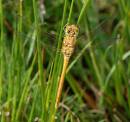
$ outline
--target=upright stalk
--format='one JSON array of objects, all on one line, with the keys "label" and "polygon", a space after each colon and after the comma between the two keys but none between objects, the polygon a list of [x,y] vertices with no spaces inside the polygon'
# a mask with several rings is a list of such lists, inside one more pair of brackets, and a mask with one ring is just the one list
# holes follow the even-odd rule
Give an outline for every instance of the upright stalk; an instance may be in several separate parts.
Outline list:
[{"label": "upright stalk", "polygon": [[76,38],[78,34],[79,29],[78,28],[76,25],[67,25],[65,28],[65,36],[63,42],[62,48],[62,52],[64,57],[64,60],[62,72],[59,82],[57,94],[56,100],[56,104],[55,107],[57,108],[59,103],[62,91],[64,80],[67,67],[69,60],[74,50],[76,41]]},{"label": "upright stalk", "polygon": [[17,35],[20,33],[22,33],[22,17],[23,13],[21,12],[23,12],[22,8],[23,8],[22,4],[23,0],[19,0],[18,9],[19,15],[20,15],[18,19],[18,23],[17,21],[16,26],[17,24],[16,29],[16,33],[14,33],[14,51],[15,49],[14,54],[15,52],[14,57],[13,61],[14,60],[16,60],[14,65],[16,68],[16,79],[14,80],[15,86],[14,88],[13,86],[13,98],[14,96],[13,105],[13,111],[11,112],[12,116],[11,114],[12,118],[11,119],[12,122],[17,121],[18,121],[19,117],[19,115],[20,115],[18,111],[19,111],[17,107],[17,99],[19,99],[20,101],[21,97],[19,97],[20,90],[21,84],[21,73],[22,67],[21,63],[22,55],[22,41],[20,36]]},{"label": "upright stalk", "polygon": [[69,25],[70,21],[72,15],[72,12],[74,4],[74,1],[76,0],[72,0],[70,10],[68,20],[67,24],[68,23]]},{"label": "upright stalk", "polygon": [[[93,66],[96,76],[98,80],[99,86],[102,92],[104,86],[102,77],[101,76],[100,71],[98,67],[94,52],[92,47],[91,44],[89,49],[91,50],[89,51]],[[89,25],[90,25],[89,22],[88,17],[87,20],[87,26],[89,27],[86,27],[87,29],[88,41],[90,42],[92,40],[91,29]],[[103,101],[103,97],[102,95],[99,101],[99,105],[102,105]]]},{"label": "upright stalk", "polygon": [[62,91],[63,87],[64,81],[65,76],[67,67],[68,65],[69,60],[65,57],[64,56],[64,60],[62,72],[59,82],[58,90],[57,94],[56,103],[56,108],[57,108],[59,103]]},{"label": "upright stalk", "polygon": [[3,65],[3,45],[4,47],[3,42],[3,15],[2,4],[2,0],[0,0],[0,31],[1,29],[0,36],[0,104],[1,106],[2,98],[2,81],[3,77],[2,79],[3,75],[3,67],[2,69]]}]

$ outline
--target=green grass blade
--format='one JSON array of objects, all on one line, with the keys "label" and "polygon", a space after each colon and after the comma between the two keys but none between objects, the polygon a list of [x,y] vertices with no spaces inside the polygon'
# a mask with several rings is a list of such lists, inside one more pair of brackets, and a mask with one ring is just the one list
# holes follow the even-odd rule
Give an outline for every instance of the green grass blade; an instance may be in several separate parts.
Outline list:
[{"label": "green grass blade", "polygon": [[85,10],[86,10],[90,0],[85,0],[85,2],[82,8],[78,18],[77,25],[79,25],[79,23],[80,23],[85,12]]}]

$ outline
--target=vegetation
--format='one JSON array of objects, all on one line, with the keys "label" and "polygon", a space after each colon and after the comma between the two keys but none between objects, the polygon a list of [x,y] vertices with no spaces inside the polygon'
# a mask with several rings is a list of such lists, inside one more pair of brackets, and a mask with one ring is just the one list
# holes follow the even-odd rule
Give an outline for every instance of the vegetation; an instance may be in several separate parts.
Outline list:
[{"label": "vegetation", "polygon": [[[130,122],[130,59],[130,1],[128,0],[51,0],[0,0],[0,122],[55,122]],[[64,35],[64,27],[67,23],[77,25],[80,29],[76,44],[75,51],[69,62],[65,78],[64,86],[60,103],[57,109],[55,107],[58,85],[62,70],[63,62],[63,56],[60,49],[61,49],[62,42]]]}]

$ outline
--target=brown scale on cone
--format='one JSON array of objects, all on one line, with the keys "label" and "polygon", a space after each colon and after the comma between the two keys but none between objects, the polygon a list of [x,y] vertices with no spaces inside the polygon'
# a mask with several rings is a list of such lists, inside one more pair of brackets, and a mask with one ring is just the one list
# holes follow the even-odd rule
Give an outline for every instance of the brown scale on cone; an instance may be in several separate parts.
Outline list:
[{"label": "brown scale on cone", "polygon": [[65,59],[66,57],[69,61],[69,59],[71,56],[74,50],[76,41],[76,38],[78,34],[79,29],[78,28],[76,25],[66,25],[65,30],[65,36],[63,42],[62,48],[62,52],[64,56]]}]

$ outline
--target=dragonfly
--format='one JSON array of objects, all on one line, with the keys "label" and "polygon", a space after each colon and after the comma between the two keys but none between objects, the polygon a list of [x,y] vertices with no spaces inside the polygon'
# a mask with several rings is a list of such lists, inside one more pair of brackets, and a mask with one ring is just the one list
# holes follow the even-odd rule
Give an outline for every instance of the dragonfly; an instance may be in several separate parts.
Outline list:
[{"label": "dragonfly", "polygon": [[[62,52],[62,50],[61,49],[57,49],[57,44],[56,46],[57,42],[56,37],[57,36],[55,31],[50,31],[52,32],[43,32],[42,36],[40,40],[40,44],[42,45],[44,52],[45,50],[47,54],[52,58],[56,52],[60,55]],[[29,44],[30,44],[30,48],[31,47],[30,51],[30,55],[29,58],[33,52],[33,50],[32,51],[31,49],[34,49],[34,48],[36,41],[36,36],[35,29],[36,29],[35,27],[31,27],[31,28],[28,32],[28,33],[23,32],[17,33],[17,36],[19,36],[23,42],[25,47],[26,46]],[[93,40],[92,39],[92,43],[91,46],[95,49],[101,48],[108,47],[116,42],[117,38],[117,36],[113,37],[110,38],[103,41],[97,42],[96,39],[97,37],[95,36]],[[88,44],[89,44],[87,36],[82,35],[79,37],[77,37],[76,48],[74,51],[74,55],[77,55],[82,49],[83,48]],[[89,50],[89,46],[87,49]]]},{"label": "dragonfly", "polygon": [[[57,49],[57,41],[56,37],[58,37],[58,32],[57,34],[56,30],[50,30],[52,31],[45,30],[43,29],[50,25],[46,22],[45,21],[43,25],[41,22],[38,26],[42,32],[41,33],[42,37],[39,39],[41,40],[40,42],[44,50],[46,50],[47,53],[52,57],[55,52],[57,52],[57,54],[61,54],[62,50],[61,49]],[[31,47],[33,47],[35,46],[36,36],[36,32],[35,30],[37,29],[33,23],[31,26],[32,27],[27,28],[27,30],[28,31],[24,32],[17,33],[17,36],[21,36],[20,37],[22,40],[24,44],[25,47],[29,42],[31,45]],[[79,36],[77,38],[76,50],[75,50],[74,54],[78,54],[83,47],[84,49],[84,46],[88,44],[88,38],[86,33],[83,33],[79,32]],[[111,37],[108,39],[103,41],[97,42],[96,36],[94,36],[93,40],[92,38],[93,43],[92,45],[94,49],[98,47],[104,47],[104,45],[107,47],[114,43],[117,37],[115,36],[116,37]],[[95,34],[97,30],[99,30],[104,23],[109,19],[107,18],[103,20],[93,29],[92,29],[91,33],[94,34]],[[8,30],[13,31],[13,28],[11,28],[10,24],[7,23],[9,23],[8,20],[5,24],[8,29]],[[28,56],[28,62],[33,52],[33,48],[31,48]],[[21,17],[16,13],[13,13],[13,17],[14,16],[17,18]],[[27,18],[23,16],[22,18],[24,22],[28,22]],[[11,3],[11,2],[8,3],[3,5],[6,7],[7,7],[12,4]],[[14,3],[17,4],[19,3]]]},{"label": "dragonfly", "polygon": [[[45,30],[44,32],[44,27],[49,26],[46,24],[43,25],[39,25],[39,27],[42,31],[41,35],[43,36],[40,39],[40,43],[42,46],[45,53],[46,51],[47,55],[48,55],[52,58],[57,51],[57,54],[61,55],[62,51],[61,49],[57,49],[57,40],[56,38],[58,35],[55,30],[47,31]],[[37,28],[33,25],[27,30],[29,31],[25,32],[16,33],[18,37],[19,36],[20,37],[24,44],[24,46],[27,46],[29,43],[31,48],[28,50],[30,50],[28,56],[27,62],[29,62],[29,60],[30,60],[33,53],[33,50],[35,46],[36,40],[36,30]],[[101,48],[105,47],[106,48],[115,43],[117,39],[117,36],[111,37],[103,41],[99,41],[97,42],[98,38],[97,40],[98,37],[94,36],[94,39],[93,37],[91,46],[95,49]],[[77,36],[76,48],[73,55],[78,55],[83,48],[88,44],[89,44],[89,43],[88,39],[87,34],[79,34],[78,38]],[[93,33],[94,34],[100,27],[103,23],[104,22],[100,23],[93,29],[91,33]],[[89,50],[89,46],[88,48],[85,50]],[[14,31],[13,33],[15,33]]]}]

